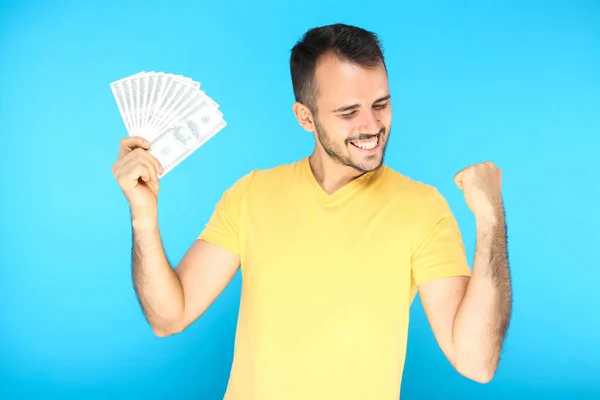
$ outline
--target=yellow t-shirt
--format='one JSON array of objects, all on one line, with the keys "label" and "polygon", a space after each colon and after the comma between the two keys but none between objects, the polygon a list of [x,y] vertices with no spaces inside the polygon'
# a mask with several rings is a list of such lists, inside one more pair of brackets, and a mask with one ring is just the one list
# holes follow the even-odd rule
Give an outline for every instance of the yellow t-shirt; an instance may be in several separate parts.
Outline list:
[{"label": "yellow t-shirt", "polygon": [[225,192],[199,238],[235,252],[241,256],[242,289],[233,363],[225,400],[398,400],[406,350],[410,307],[419,284],[432,279],[456,275],[471,275],[459,227],[446,201],[434,187],[413,180],[386,166],[357,178],[330,196],[319,186],[312,173],[307,158],[266,170],[255,170],[243,177]]}]

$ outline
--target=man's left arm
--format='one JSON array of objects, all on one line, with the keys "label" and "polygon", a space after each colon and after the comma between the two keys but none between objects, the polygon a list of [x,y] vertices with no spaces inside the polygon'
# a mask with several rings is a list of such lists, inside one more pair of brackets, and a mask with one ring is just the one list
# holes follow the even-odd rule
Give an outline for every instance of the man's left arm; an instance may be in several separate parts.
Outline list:
[{"label": "man's left arm", "polygon": [[512,296],[510,272],[507,251],[507,239],[504,209],[501,192],[501,171],[491,162],[474,165],[464,169],[454,176],[458,187],[463,190],[467,204],[474,214],[476,222],[476,246],[471,277],[453,276],[430,280],[419,285],[420,298],[436,339],[446,356],[457,371],[466,377],[481,383],[487,383],[492,379],[498,366],[503,343],[508,329],[512,311]]}]

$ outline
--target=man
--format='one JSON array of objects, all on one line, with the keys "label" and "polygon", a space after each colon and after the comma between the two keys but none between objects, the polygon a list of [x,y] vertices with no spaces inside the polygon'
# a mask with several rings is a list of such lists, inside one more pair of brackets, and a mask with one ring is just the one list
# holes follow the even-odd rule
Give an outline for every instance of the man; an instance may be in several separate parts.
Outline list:
[{"label": "man", "polygon": [[382,162],[393,122],[386,65],[376,35],[356,27],[338,24],[309,30],[292,50],[290,65],[295,96],[294,113],[300,125],[315,136],[314,153],[301,160],[266,170],[255,170],[242,177],[224,193],[207,225],[174,271],[165,256],[157,222],[158,173],[163,169],[146,151],[150,145],[141,138],[124,138],[113,171],[130,205],[133,231],[133,285],[154,334],[162,337],[179,333],[201,316],[241,267],[242,291],[233,365],[225,398],[229,400],[360,399],[393,400],[399,397],[408,330],[409,308],[417,290],[440,348],[459,373],[478,382],[490,382],[496,370],[511,311],[511,286],[507,256],[500,170],[490,162],[468,166],[454,177],[477,221],[477,241],[473,271],[469,269],[459,227],[446,201],[436,189],[397,173]]}]

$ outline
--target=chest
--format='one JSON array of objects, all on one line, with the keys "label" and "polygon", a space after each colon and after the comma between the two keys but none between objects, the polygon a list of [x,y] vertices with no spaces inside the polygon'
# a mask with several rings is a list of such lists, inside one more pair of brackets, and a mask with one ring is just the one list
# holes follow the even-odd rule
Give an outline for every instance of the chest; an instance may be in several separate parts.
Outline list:
[{"label": "chest", "polygon": [[376,307],[397,303],[408,298],[411,276],[411,228],[401,209],[392,203],[370,204],[350,201],[336,207],[326,207],[313,203],[310,199],[288,198],[275,201],[245,210],[240,241],[243,281],[257,299],[267,302],[291,303],[285,307],[308,308],[313,301],[315,307],[329,306],[333,308],[346,307],[353,303],[358,307]]}]

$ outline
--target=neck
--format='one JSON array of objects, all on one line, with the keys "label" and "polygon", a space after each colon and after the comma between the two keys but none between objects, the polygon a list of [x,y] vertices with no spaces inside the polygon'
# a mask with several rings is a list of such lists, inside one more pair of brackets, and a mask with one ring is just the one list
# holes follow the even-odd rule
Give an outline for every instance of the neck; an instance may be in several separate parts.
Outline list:
[{"label": "neck", "polygon": [[313,174],[316,180],[326,193],[331,194],[335,192],[353,180],[363,175],[364,173],[348,166],[343,165],[331,159],[327,154],[323,154],[315,149],[315,150],[309,158],[308,160]]}]

